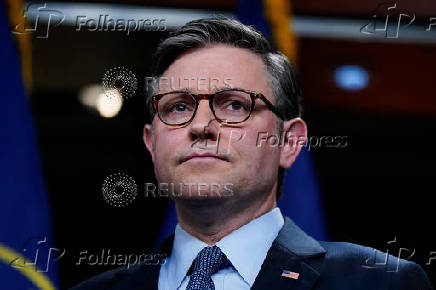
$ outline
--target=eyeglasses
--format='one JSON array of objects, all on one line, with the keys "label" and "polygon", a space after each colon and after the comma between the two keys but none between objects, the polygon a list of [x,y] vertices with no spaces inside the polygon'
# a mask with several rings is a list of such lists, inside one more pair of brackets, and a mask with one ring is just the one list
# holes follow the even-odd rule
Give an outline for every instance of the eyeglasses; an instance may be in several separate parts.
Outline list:
[{"label": "eyeglasses", "polygon": [[182,126],[192,121],[195,116],[200,100],[209,100],[209,106],[215,117],[218,122],[228,124],[234,124],[246,121],[250,116],[255,106],[255,99],[261,99],[272,112],[280,118],[280,116],[274,105],[262,94],[257,92],[236,88],[230,88],[221,90],[212,94],[195,94],[185,91],[174,91],[152,96],[153,107],[160,120],[167,125],[172,126]]}]

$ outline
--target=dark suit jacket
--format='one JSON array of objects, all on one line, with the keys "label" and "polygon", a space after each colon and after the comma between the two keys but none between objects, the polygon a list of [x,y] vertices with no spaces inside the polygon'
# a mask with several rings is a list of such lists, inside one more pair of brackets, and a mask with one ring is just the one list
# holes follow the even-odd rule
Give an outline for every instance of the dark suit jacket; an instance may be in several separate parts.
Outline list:
[{"label": "dark suit jacket", "polygon": [[[419,265],[389,255],[386,262],[386,254],[370,248],[348,243],[326,242],[318,242],[305,233],[290,219],[286,217],[284,225],[268,252],[267,256],[255,281],[252,289],[265,289],[269,290],[282,289],[360,289],[364,290],[385,289],[424,290],[432,288],[426,274]],[[128,269],[120,268],[103,273],[76,286],[74,290],[96,289],[115,290],[134,290],[138,289],[151,290],[158,289],[158,281],[160,265],[153,265],[139,264]],[[170,255],[174,236],[168,239],[157,249],[156,253]],[[282,277],[283,269],[299,273],[298,279]]]}]

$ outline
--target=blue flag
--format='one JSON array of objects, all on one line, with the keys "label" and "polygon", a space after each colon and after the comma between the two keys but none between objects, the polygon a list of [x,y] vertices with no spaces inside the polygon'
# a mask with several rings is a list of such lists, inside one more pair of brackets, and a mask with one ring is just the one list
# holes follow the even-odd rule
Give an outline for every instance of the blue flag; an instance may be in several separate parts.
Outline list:
[{"label": "blue flag", "polygon": [[283,186],[283,191],[282,196],[278,203],[278,206],[284,215],[288,216],[307,233],[313,237],[320,240],[328,240],[328,234],[324,214],[324,210],[318,180],[314,166],[311,152],[304,146],[292,167],[286,170]]},{"label": "blue flag", "polygon": [[[284,215],[288,216],[307,233],[317,239],[324,240],[328,238],[322,200],[317,177],[313,163],[311,152],[304,146],[302,150],[291,168],[287,169],[284,180],[282,196],[278,203],[278,205]],[[281,13],[287,13],[283,11],[272,11],[266,14],[264,4],[274,4],[269,7],[285,7],[290,3],[282,3],[287,5],[277,5],[277,2],[290,0],[279,0],[274,3],[267,3],[271,0],[237,0],[237,15],[240,21],[247,25],[251,25],[260,31],[271,40],[273,33],[269,23],[279,23],[272,19],[268,19],[267,14],[273,17]],[[283,24],[290,25],[290,21]],[[289,47],[289,44],[284,45]]]},{"label": "blue flag", "polygon": [[0,289],[16,290],[29,289],[56,289],[58,282],[56,275],[56,268],[53,262],[63,254],[57,249],[53,248],[50,223],[50,210],[44,185],[36,143],[35,129],[33,123],[29,102],[26,96],[22,78],[20,61],[18,51],[11,32],[4,3],[0,3],[0,37],[1,41],[0,50],[0,85],[1,89],[0,124],[1,139],[0,146],[0,257]]}]

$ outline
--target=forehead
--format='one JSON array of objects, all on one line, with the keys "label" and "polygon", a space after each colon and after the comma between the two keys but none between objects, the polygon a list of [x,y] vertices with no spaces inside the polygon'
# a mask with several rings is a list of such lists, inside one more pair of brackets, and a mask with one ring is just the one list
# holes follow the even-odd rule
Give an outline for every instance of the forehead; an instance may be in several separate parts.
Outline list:
[{"label": "forehead", "polygon": [[[193,90],[198,90],[197,82],[205,83],[209,82],[216,87],[237,87],[257,91],[262,93],[267,97],[271,96],[270,86],[268,80],[266,67],[261,57],[246,49],[233,47],[225,45],[213,45],[192,50],[185,53],[176,59],[161,76],[182,84],[181,86],[187,85],[189,80],[189,88]],[[203,85],[200,89],[204,89]]]}]

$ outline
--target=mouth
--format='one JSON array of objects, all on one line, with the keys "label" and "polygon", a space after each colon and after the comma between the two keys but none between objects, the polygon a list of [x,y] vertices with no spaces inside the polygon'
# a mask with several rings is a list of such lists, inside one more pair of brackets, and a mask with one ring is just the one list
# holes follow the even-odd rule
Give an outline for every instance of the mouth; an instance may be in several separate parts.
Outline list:
[{"label": "mouth", "polygon": [[194,153],[190,155],[183,158],[182,159],[180,163],[182,163],[190,161],[209,162],[215,162],[218,160],[224,161],[228,161],[226,158],[209,153],[205,153],[201,154],[197,153]]}]

